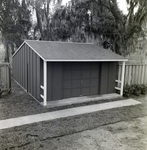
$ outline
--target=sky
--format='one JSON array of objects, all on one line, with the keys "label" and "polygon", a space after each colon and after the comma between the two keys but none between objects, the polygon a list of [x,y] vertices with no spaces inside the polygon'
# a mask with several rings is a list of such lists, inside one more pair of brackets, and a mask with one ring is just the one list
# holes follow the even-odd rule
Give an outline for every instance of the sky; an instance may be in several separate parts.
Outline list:
[{"label": "sky", "polygon": [[126,0],[117,0],[119,8],[121,9],[119,10],[122,10],[124,14],[127,14],[127,5]]},{"label": "sky", "polygon": [[[119,10],[122,10],[124,14],[127,14],[127,7],[126,0],[117,0],[119,8],[121,9]],[[69,0],[62,0],[62,2],[65,6],[66,2],[67,4]]]}]

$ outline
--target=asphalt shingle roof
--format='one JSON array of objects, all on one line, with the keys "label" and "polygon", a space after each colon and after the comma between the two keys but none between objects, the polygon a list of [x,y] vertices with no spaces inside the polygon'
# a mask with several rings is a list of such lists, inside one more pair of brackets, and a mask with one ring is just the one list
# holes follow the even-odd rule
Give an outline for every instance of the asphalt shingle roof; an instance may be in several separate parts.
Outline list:
[{"label": "asphalt shingle roof", "polygon": [[99,60],[99,61],[103,60],[108,60],[112,61],[114,60],[119,61],[128,60],[123,57],[109,50],[104,49],[95,44],[79,43],[63,42],[45,41],[41,41],[27,40],[26,43],[27,44],[39,55],[45,60],[48,61],[57,60],[61,61],[59,60],[86,60]]}]

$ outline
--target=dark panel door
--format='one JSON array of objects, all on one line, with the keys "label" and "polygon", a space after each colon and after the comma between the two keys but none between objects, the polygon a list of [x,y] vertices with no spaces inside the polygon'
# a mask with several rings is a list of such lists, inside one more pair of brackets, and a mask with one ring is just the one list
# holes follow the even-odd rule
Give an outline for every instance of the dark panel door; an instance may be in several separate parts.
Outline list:
[{"label": "dark panel door", "polygon": [[91,95],[90,94],[90,77],[91,79],[90,75],[91,69],[90,71],[91,67],[90,63],[83,63],[81,64],[82,68],[81,83],[81,96]]},{"label": "dark panel door", "polygon": [[64,63],[63,68],[63,98],[72,97],[76,97],[81,95],[81,70],[82,72],[81,67],[81,63]]},{"label": "dark panel door", "polygon": [[64,63],[63,68],[63,98],[74,97],[82,96],[95,95],[99,94],[99,63]]}]

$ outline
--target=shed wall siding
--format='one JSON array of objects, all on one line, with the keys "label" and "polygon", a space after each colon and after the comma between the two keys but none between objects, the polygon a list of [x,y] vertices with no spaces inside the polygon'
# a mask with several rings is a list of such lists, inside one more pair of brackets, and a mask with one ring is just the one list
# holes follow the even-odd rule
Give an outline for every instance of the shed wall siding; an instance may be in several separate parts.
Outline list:
[{"label": "shed wall siding", "polygon": [[34,97],[40,101],[40,67],[41,58],[29,47],[28,47],[25,43],[13,58],[13,78],[25,89]]},{"label": "shed wall siding", "polygon": [[101,62],[101,67],[100,82],[100,94],[101,94],[115,93],[116,92],[115,89],[115,84],[116,84],[115,80],[117,79],[117,75],[118,63],[116,62],[103,62],[102,64]]},{"label": "shed wall siding", "polygon": [[115,93],[116,92],[115,88],[116,84],[115,80],[117,79],[118,67],[118,63],[114,62],[115,63],[109,63],[109,69],[108,82],[108,93]]},{"label": "shed wall siding", "polygon": [[52,66],[52,86],[51,90],[52,94],[52,100],[62,99],[63,95],[62,96],[63,84],[63,63],[53,63]]}]

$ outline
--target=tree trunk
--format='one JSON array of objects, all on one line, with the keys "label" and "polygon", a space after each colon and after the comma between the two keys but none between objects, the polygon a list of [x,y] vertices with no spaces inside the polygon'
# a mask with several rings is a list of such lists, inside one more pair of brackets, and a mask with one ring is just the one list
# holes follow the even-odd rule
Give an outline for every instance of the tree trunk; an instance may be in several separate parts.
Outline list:
[{"label": "tree trunk", "polygon": [[9,62],[9,48],[8,43],[6,43],[6,47],[5,56],[5,62]]},{"label": "tree trunk", "polygon": [[42,28],[42,26],[39,14],[38,8],[36,8],[36,13],[37,21],[37,25],[41,35],[41,39],[44,40],[44,36]]}]

